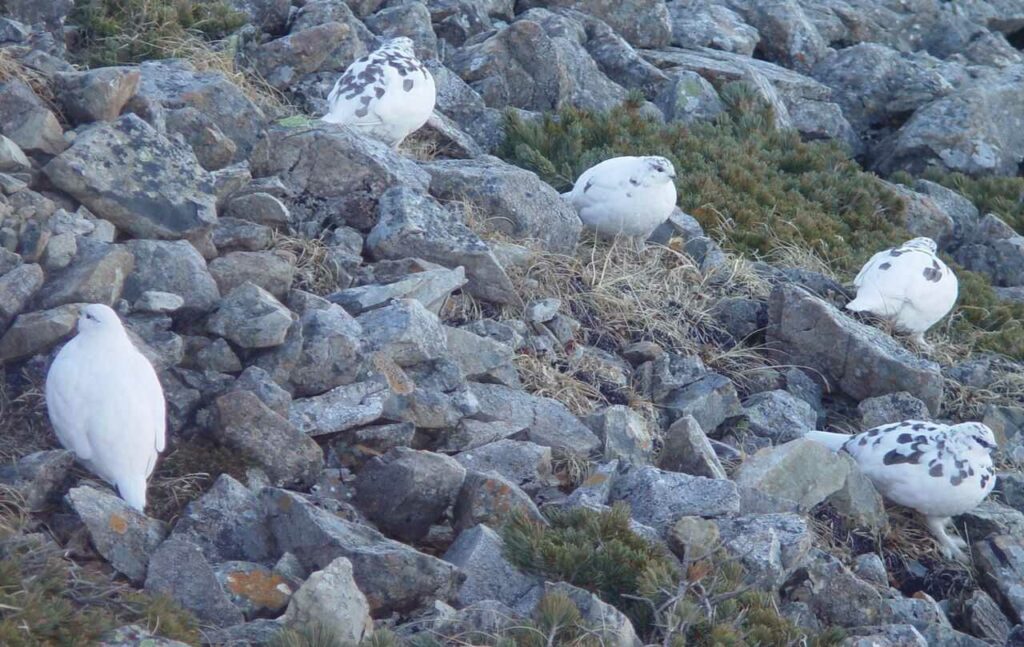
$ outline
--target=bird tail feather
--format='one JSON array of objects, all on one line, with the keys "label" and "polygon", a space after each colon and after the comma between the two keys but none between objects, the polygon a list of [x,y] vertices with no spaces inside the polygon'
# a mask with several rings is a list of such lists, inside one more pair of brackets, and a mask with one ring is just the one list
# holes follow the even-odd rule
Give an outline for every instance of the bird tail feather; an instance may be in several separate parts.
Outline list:
[{"label": "bird tail feather", "polygon": [[144,512],[146,501],[147,479],[143,476],[139,475],[119,480],[117,484],[118,491],[122,499],[130,506],[140,512]]},{"label": "bird tail feather", "polygon": [[843,446],[851,437],[850,435],[813,430],[807,433],[805,438],[809,439],[824,445],[834,451],[839,451]]}]

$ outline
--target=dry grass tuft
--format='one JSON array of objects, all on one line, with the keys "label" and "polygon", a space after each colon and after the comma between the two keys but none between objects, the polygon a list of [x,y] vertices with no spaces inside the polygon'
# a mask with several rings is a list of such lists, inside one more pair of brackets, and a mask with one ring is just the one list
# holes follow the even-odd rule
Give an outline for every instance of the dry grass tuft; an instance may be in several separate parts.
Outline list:
[{"label": "dry grass tuft", "polygon": [[322,239],[301,237],[275,232],[272,249],[285,251],[294,255],[297,260],[295,276],[292,287],[323,296],[339,290],[339,269],[330,258],[329,250]]},{"label": "dry grass tuft", "polygon": [[54,92],[46,75],[24,64],[11,53],[4,49],[0,49],[0,83],[4,83],[14,79],[20,80],[29,86],[33,91],[47,106],[56,115],[62,118],[62,113],[56,100]]},{"label": "dry grass tuft", "polygon": [[28,370],[22,372],[21,379],[23,387],[19,390],[0,374],[0,460],[6,461],[15,460],[32,452],[56,448],[55,439],[47,415],[42,381],[36,380]]}]

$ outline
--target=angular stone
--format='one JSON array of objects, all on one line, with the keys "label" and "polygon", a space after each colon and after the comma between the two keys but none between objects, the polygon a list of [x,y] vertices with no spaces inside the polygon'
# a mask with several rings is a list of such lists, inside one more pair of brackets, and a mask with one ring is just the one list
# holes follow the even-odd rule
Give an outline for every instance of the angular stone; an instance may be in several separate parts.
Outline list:
[{"label": "angular stone", "polygon": [[191,151],[171,142],[135,115],[128,114],[111,123],[98,124],[79,134],[70,148],[49,162],[43,169],[54,185],[73,196],[98,216],[110,221],[120,229],[135,237],[144,238],[175,239],[187,236],[216,222],[216,200],[212,178],[198,164]]},{"label": "angular stone", "polygon": [[227,206],[227,214],[233,218],[258,224],[274,229],[288,226],[292,220],[288,208],[276,196],[262,192],[255,192],[231,198]]},{"label": "angular stone", "polygon": [[[603,601],[595,594],[565,582],[544,582],[544,595],[564,595],[577,607],[586,626],[597,628],[595,632],[601,644],[618,647],[640,647],[644,644],[637,635],[634,627],[628,617],[615,607]],[[535,616],[543,613],[538,605]]]},{"label": "angular stone", "polygon": [[93,243],[79,248],[79,252],[67,268],[49,277],[49,280],[37,294],[35,300],[39,308],[47,309],[70,303],[100,303],[112,305],[120,298],[127,278],[134,269],[134,257],[124,245],[117,244]]},{"label": "angular stone", "polygon": [[344,126],[326,124],[298,132],[284,127],[273,127],[252,153],[251,163],[254,177],[279,176],[293,199],[287,200],[294,224],[308,222],[315,226],[314,235],[320,231],[324,222],[347,225],[367,231],[376,223],[378,202],[385,191],[397,185],[409,190],[420,189],[426,191],[430,177],[413,162],[402,157],[381,142],[361,136]]},{"label": "angular stone", "polygon": [[156,102],[169,111],[190,106],[202,113],[223,133],[236,144],[235,163],[247,159],[256,141],[264,129],[266,118],[258,106],[221,71],[197,71],[193,65],[184,59],[145,60],[139,67],[142,77],[137,96]]},{"label": "angular stone", "polygon": [[800,287],[782,284],[773,290],[770,300],[770,323],[767,334],[769,344],[785,353],[787,360],[794,364],[813,368],[832,387],[858,400],[889,393],[905,391],[924,402],[932,412],[937,411],[943,390],[943,377],[936,364],[913,355],[878,329],[858,323],[842,314],[834,307]]},{"label": "angular stone", "polygon": [[623,501],[629,504],[634,519],[653,528],[663,535],[668,531],[679,517],[691,515],[714,517],[739,512],[740,498],[735,483],[728,480],[699,477],[673,472],[666,472],[650,466],[628,468],[616,476],[612,488],[611,501]]},{"label": "angular stone", "polygon": [[379,351],[400,366],[408,366],[442,357],[447,352],[447,339],[438,318],[415,299],[403,299],[388,306],[369,311],[359,316],[356,320],[364,332],[368,351]]},{"label": "angular stone", "polygon": [[640,0],[628,3],[620,3],[613,0],[517,0],[516,7],[518,12],[538,6],[571,8],[596,17],[605,22],[635,47],[659,49],[668,45],[671,38],[671,21],[665,3],[658,0]]},{"label": "angular stone", "polygon": [[130,506],[117,496],[91,487],[83,486],[70,489],[67,498],[72,508],[82,520],[97,551],[118,571],[130,579],[133,583],[140,584],[145,579],[150,558],[163,541],[167,531],[163,523],[147,517]]},{"label": "angular stone", "polygon": [[26,152],[33,154],[57,155],[67,148],[62,129],[56,117],[39,98],[28,85],[19,79],[13,78],[0,86],[0,132]]},{"label": "angular stone", "polygon": [[146,291],[166,292],[177,295],[184,299],[183,314],[196,315],[212,311],[219,304],[221,293],[207,267],[206,261],[193,245],[185,241],[130,240],[126,245],[135,259],[134,266],[125,283],[125,298],[132,300],[140,299]]},{"label": "angular stone", "polygon": [[18,266],[0,276],[0,330],[6,330],[10,323],[20,314],[31,299],[44,283],[44,274],[42,269],[39,265],[26,263]]},{"label": "angular stone", "polygon": [[552,399],[533,396],[519,390],[497,385],[471,383],[471,391],[479,401],[481,416],[491,420],[499,420],[523,426],[526,430],[525,439],[569,454],[586,457],[601,446],[600,440],[560,403]]},{"label": "angular stone", "polygon": [[141,76],[138,69],[130,67],[104,67],[78,72],[67,72],[56,75],[57,97],[62,106],[64,114],[77,125],[100,121],[113,121],[119,116],[123,107],[136,92]]},{"label": "angular stone", "polygon": [[270,516],[270,526],[279,550],[293,553],[309,571],[325,568],[337,557],[346,557],[352,562],[354,579],[367,598],[373,615],[380,617],[395,612],[411,612],[435,600],[451,601],[465,576],[454,566],[387,538],[371,528],[344,520],[307,502],[297,495],[286,491],[266,488],[261,495]]},{"label": "angular stone", "polygon": [[804,401],[783,390],[773,390],[752,395],[743,402],[745,416],[749,424],[749,431],[757,436],[770,439],[775,444],[783,443],[803,437],[806,432],[815,428],[817,420],[817,415],[811,406]]},{"label": "angular stone", "polygon": [[475,381],[496,383],[515,388],[521,386],[518,373],[513,362],[513,350],[507,345],[486,337],[482,337],[464,329],[445,326],[449,354],[458,365],[466,379]]},{"label": "angular stone", "polygon": [[850,456],[840,453],[839,455],[848,465],[846,481],[840,489],[828,497],[828,500],[840,515],[844,517],[851,527],[869,529],[881,532],[888,528],[888,516],[883,499],[871,481],[859,468]]},{"label": "angular stone", "polygon": [[410,274],[407,278],[385,284],[371,284],[350,288],[333,293],[328,297],[331,301],[340,305],[352,315],[357,316],[365,312],[386,305],[391,299],[415,299],[435,314],[439,314],[441,308],[451,294],[466,284],[465,271],[461,266],[451,270],[443,268]]},{"label": "angular stone", "polygon": [[527,442],[504,439],[482,445],[473,449],[456,454],[454,458],[468,470],[480,472],[495,471],[528,493],[535,493],[552,482],[552,453],[550,448]]},{"label": "angular stone", "polygon": [[637,465],[649,464],[653,456],[654,448],[654,438],[648,423],[644,418],[628,407],[621,405],[613,405],[590,415],[585,422],[597,435],[604,447],[604,460],[620,459],[625,462]]},{"label": "angular stone", "polygon": [[654,99],[654,103],[662,110],[667,120],[681,122],[686,124],[703,121],[711,121],[726,109],[714,87],[696,72],[684,70],[674,73],[668,82]]},{"label": "angular stone", "polygon": [[259,251],[254,252],[236,251],[224,255],[210,262],[209,270],[222,294],[226,294],[246,282],[250,282],[264,289],[279,299],[284,298],[291,286],[295,272],[295,259],[290,253]]},{"label": "angular stone", "polygon": [[0,466],[0,482],[17,493],[19,497],[19,504],[29,511],[40,510],[48,504],[59,500],[59,496],[70,477],[70,472],[75,460],[74,454],[66,450],[50,450],[35,452],[20,458],[16,462]]},{"label": "angular stone", "polygon": [[440,200],[468,203],[485,228],[508,235],[516,240],[535,240],[546,250],[557,253],[571,252],[577,243],[582,225],[576,213],[557,192],[533,173],[505,163],[491,156],[484,156],[469,160],[436,160],[422,166],[431,176],[430,192]]},{"label": "angular stone", "polygon": [[720,534],[718,526],[715,521],[693,516],[682,516],[668,531],[666,540],[671,550],[685,562],[695,562],[712,556],[714,552],[720,544]]},{"label": "angular stone", "polygon": [[218,250],[262,251],[271,246],[273,239],[273,230],[268,226],[246,220],[236,218],[220,217],[213,233],[213,241]]},{"label": "angular stone", "polygon": [[266,562],[274,557],[273,540],[267,527],[265,512],[258,498],[245,486],[227,474],[222,474],[202,497],[188,504],[176,523],[170,536],[176,539],[183,539],[197,544],[211,564],[231,560],[244,560],[254,562]]},{"label": "angular stone", "polygon": [[284,37],[271,40],[257,47],[253,53],[252,58],[256,73],[276,89],[283,90],[290,88],[302,77],[318,70],[335,48],[351,38],[352,28],[346,24],[335,22],[330,22],[305,29],[295,31]]},{"label": "angular stone", "polygon": [[545,523],[544,518],[531,499],[515,484],[495,471],[485,472],[468,471],[455,502],[453,511],[455,531],[462,531],[482,523],[497,528],[502,527],[517,511],[538,522]]},{"label": "angular stone", "polygon": [[459,606],[466,606],[487,600],[496,600],[521,613],[528,612],[539,599],[542,583],[540,578],[522,572],[508,561],[504,553],[504,541],[491,527],[481,524],[462,532],[442,558],[466,573],[466,578],[459,588],[455,600]]},{"label": "angular stone", "polygon": [[46,351],[72,334],[76,327],[80,309],[83,304],[68,304],[56,308],[19,315],[0,340],[0,362],[14,362]]},{"label": "angular stone", "polygon": [[684,473],[716,479],[727,479],[726,472],[709,440],[697,421],[691,416],[685,415],[674,422],[664,434],[662,451],[659,456],[658,467],[664,470]]},{"label": "angular stone", "polygon": [[730,8],[703,0],[695,1],[676,1],[667,3],[672,27],[672,45],[688,49],[695,49],[706,47],[751,57],[760,39],[758,31],[744,21],[742,17]]},{"label": "angular stone", "polygon": [[304,433],[315,436],[335,433],[376,422],[383,416],[384,402],[390,392],[386,383],[382,381],[367,381],[338,387],[319,396],[295,400],[291,405],[288,416],[290,421]]},{"label": "angular stone", "polygon": [[236,288],[224,298],[216,312],[208,319],[207,326],[209,332],[221,336],[244,348],[267,348],[282,344],[292,323],[292,314],[268,292],[253,284],[248,282]]},{"label": "angular stone", "polygon": [[344,557],[337,557],[324,568],[311,574],[301,587],[292,597],[283,620],[286,625],[295,629],[310,631],[321,626],[340,640],[346,640],[358,643],[372,631],[373,623],[369,614],[370,608],[365,595],[360,591],[353,577],[353,564]]},{"label": "angular stone", "polygon": [[665,408],[673,421],[688,415],[695,419],[703,430],[712,434],[725,420],[742,414],[742,409],[735,387],[729,379],[717,373],[708,373],[689,384],[668,394],[659,404]]},{"label": "angular stone", "polygon": [[803,512],[809,510],[843,487],[850,467],[848,463],[833,452],[819,443],[810,440],[798,439],[779,446],[761,450],[743,462],[733,475],[739,487],[757,491],[773,497],[795,501]]},{"label": "angular stone", "polygon": [[98,647],[187,647],[186,643],[153,635],[151,632],[138,625],[128,625],[107,631],[99,638]]},{"label": "angular stone", "polygon": [[260,564],[242,561],[229,561],[214,565],[215,576],[230,601],[249,619],[262,616],[279,616],[289,605],[289,601],[299,584]]},{"label": "angular stone", "polygon": [[467,471],[456,460],[440,454],[398,447],[381,456],[368,462],[358,476],[356,483],[355,503],[383,532],[401,540],[411,542],[421,540],[454,502],[462,486]]},{"label": "angular stone", "polygon": [[861,417],[861,428],[870,429],[878,426],[900,422],[904,420],[931,420],[930,414],[926,405],[917,398],[905,392],[898,392],[865,399],[858,404],[857,410]]},{"label": "angular stone", "polygon": [[216,399],[214,406],[217,424],[213,435],[218,441],[242,454],[260,466],[275,485],[307,487],[313,483],[323,468],[323,453],[315,441],[297,429],[287,420],[264,405],[256,395],[248,391],[234,391],[225,394]]},{"label": "angular stone", "polygon": [[233,626],[244,621],[242,613],[232,604],[199,547],[190,542],[178,539],[168,539],[156,550],[151,558],[145,584],[146,591],[166,595],[203,622],[221,627]]},{"label": "angular stone", "polygon": [[778,587],[796,569],[802,565],[814,542],[814,536],[806,521],[797,514],[765,514],[761,515],[746,515],[717,521],[722,544],[726,551],[743,564],[751,580],[762,586]]},{"label": "angular stone", "polygon": [[395,187],[384,192],[380,199],[378,222],[367,237],[366,245],[376,259],[395,259],[413,256],[449,267],[464,266],[468,281],[467,290],[477,297],[498,303],[514,303],[519,300],[513,285],[487,245],[448,210],[430,198],[406,187]]},{"label": "angular stone", "polygon": [[802,566],[786,584],[794,599],[806,599],[817,616],[823,623],[844,627],[854,627],[878,624],[887,619],[887,611],[880,593],[874,586],[857,578],[835,557],[813,548]]}]

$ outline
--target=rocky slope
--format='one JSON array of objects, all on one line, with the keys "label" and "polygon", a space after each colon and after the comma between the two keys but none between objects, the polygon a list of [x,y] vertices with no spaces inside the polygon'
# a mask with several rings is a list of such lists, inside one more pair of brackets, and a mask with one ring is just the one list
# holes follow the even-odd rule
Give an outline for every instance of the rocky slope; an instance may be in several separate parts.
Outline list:
[{"label": "rocky slope", "polygon": [[[1007,194],[1024,159],[1024,10],[1016,1],[938,0],[230,0],[216,4],[227,39],[217,43],[184,33],[175,45],[122,33],[150,22],[101,14],[110,3],[0,0],[0,356],[6,586],[28,589],[42,564],[167,597],[187,612],[148,615],[149,626],[54,638],[46,619],[59,608],[69,618],[110,597],[84,592],[78,575],[46,590],[49,607],[0,606],[0,642],[36,644],[11,627],[30,626],[38,641],[179,645],[150,631],[206,644],[381,644],[474,635],[481,641],[544,644],[1018,645],[1024,641],[1024,366],[1009,344],[988,354],[952,332],[967,317],[1008,312],[988,321],[985,335],[1017,330],[1024,300],[1024,219],[1018,199],[1002,199],[998,214],[978,187]],[[848,192],[894,223],[883,235],[927,235],[960,267],[985,277],[965,286],[962,310],[932,333],[939,350],[926,357],[872,323],[840,310],[858,258],[867,250],[858,230],[830,268],[799,246],[759,242],[775,264],[746,257],[728,222],[734,178],[696,208],[699,219],[678,210],[642,256],[592,241],[551,184],[572,180],[509,124],[540,124],[541,113],[577,108],[603,113],[628,101],[635,118],[693,127],[767,115],[765,141],[837,142],[868,171]],[[102,301],[118,311],[157,368],[169,402],[170,443],[151,485],[151,517],[134,512],[57,449],[38,395],[50,359],[72,333],[79,305]],[[915,520],[887,508],[852,463],[802,438],[808,429],[853,430],[904,419],[982,419],[998,432],[1000,472],[996,495],[956,523],[974,545],[970,568],[943,561]],[[410,36],[439,84],[436,118],[401,151],[301,117],[320,114],[336,76],[383,37]],[[148,618],[126,601],[104,621],[109,626]],[[629,142],[562,151],[574,164]],[[801,164],[766,158],[767,172],[798,178]],[[847,204],[801,207],[842,223]],[[566,568],[592,555],[596,576]],[[964,195],[931,179],[957,177]],[[738,110],[738,102],[768,106],[762,113]]]}]

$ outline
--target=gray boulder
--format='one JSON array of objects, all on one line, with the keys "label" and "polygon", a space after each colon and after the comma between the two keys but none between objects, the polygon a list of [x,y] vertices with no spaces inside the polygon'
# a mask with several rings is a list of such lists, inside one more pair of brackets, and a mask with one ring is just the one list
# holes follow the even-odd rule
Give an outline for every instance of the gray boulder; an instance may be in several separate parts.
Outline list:
[{"label": "gray boulder", "polygon": [[291,253],[278,251],[235,251],[223,255],[210,262],[209,270],[222,294],[227,294],[244,283],[250,282],[264,289],[279,299],[283,299],[291,287],[296,270],[295,266],[296,260]]},{"label": "gray boulder", "polygon": [[640,0],[636,2],[622,3],[611,0],[556,0],[552,1],[530,0],[517,0],[516,5],[517,13],[536,7],[567,7],[597,17],[609,25],[632,45],[636,47],[657,49],[667,46],[671,39],[672,27],[668,10],[663,0]]},{"label": "gray boulder", "polygon": [[740,561],[744,566],[750,581],[761,586],[778,587],[803,563],[814,543],[814,535],[807,523],[801,516],[794,514],[765,514],[761,515],[745,515],[716,521],[722,546],[730,556]]},{"label": "gray boulder", "polygon": [[443,358],[447,353],[447,337],[437,316],[415,299],[401,299],[387,306],[366,312],[355,320],[364,332],[367,351],[381,353],[400,366],[407,366]]},{"label": "gray boulder", "polygon": [[24,309],[38,290],[44,285],[44,271],[38,264],[21,264],[0,276],[0,330],[5,330],[8,326]]},{"label": "gray boulder", "polygon": [[110,493],[86,486],[71,488],[66,498],[74,511],[83,522],[93,545],[100,554],[118,571],[138,585],[144,580],[151,557],[163,541],[167,531],[163,523],[149,518],[127,505],[124,500]]},{"label": "gray boulder", "polygon": [[882,425],[900,422],[904,420],[930,420],[930,414],[926,405],[918,399],[906,392],[898,392],[865,399],[858,404],[857,410],[861,417],[861,429],[868,429]]},{"label": "gray boulder", "polygon": [[674,0],[667,3],[672,29],[671,45],[689,49],[705,47],[752,57],[755,48],[760,40],[760,35],[756,29],[745,22],[741,16],[728,6],[717,3],[713,0]]},{"label": "gray boulder", "polygon": [[673,472],[666,472],[650,466],[627,468],[616,476],[612,487],[610,502],[622,501],[630,505],[633,518],[640,523],[650,526],[664,536],[679,517],[690,515],[716,517],[739,512],[740,498],[735,482],[722,479],[712,479]]},{"label": "gray boulder", "polygon": [[307,502],[298,495],[282,490],[267,488],[260,494],[269,515],[269,524],[279,550],[293,553],[307,570],[314,571],[324,568],[338,557],[346,557],[352,564],[354,578],[358,587],[366,596],[374,617],[386,616],[394,612],[405,613],[414,611],[436,600],[452,601],[465,575],[450,564],[388,539],[369,527],[345,520]]},{"label": "gray boulder", "polygon": [[98,121],[113,121],[119,116],[123,107],[136,92],[141,76],[138,69],[130,67],[103,67],[80,72],[67,72],[56,75],[57,97],[65,114],[77,125]]},{"label": "gray boulder", "polygon": [[124,297],[133,301],[142,297],[146,292],[155,291],[165,292],[177,295],[184,299],[181,314],[196,315],[212,311],[221,299],[221,293],[203,258],[193,245],[186,241],[131,240],[125,244],[136,260],[133,267],[125,282]]},{"label": "gray boulder", "polygon": [[477,219],[487,228],[521,240],[538,241],[544,249],[558,253],[569,252],[575,249],[582,225],[576,213],[557,192],[531,172],[515,167],[488,155],[471,160],[435,160],[422,166],[431,176],[430,193],[442,201],[462,201],[469,204]]},{"label": "gray boulder", "polygon": [[524,439],[569,454],[586,457],[601,446],[601,442],[593,432],[556,400],[529,395],[522,391],[499,385],[472,383],[470,389],[479,402],[480,418],[503,421],[523,426],[526,430]]},{"label": "gray boulder", "polygon": [[341,640],[348,640],[357,643],[372,631],[373,624],[369,614],[370,608],[365,595],[360,591],[353,577],[353,564],[344,557],[337,557],[324,568],[313,573],[293,595],[283,619],[284,624],[294,629],[310,631],[322,627]]},{"label": "gray boulder", "polygon": [[502,439],[456,454],[454,458],[468,470],[483,472],[494,471],[529,493],[535,493],[553,482],[551,448],[524,441]]},{"label": "gray boulder", "polygon": [[784,390],[774,390],[755,394],[743,401],[744,413],[750,432],[757,436],[770,439],[773,444],[780,444],[803,437],[806,432],[815,428],[817,420],[817,414],[809,404]]},{"label": "gray boulder", "polygon": [[825,446],[812,440],[798,439],[776,447],[763,449],[744,461],[734,474],[736,486],[778,499],[793,501],[797,503],[801,511],[806,512],[844,486],[849,470],[849,464]]},{"label": "gray boulder", "polygon": [[165,595],[205,623],[220,627],[236,625],[244,621],[242,613],[231,602],[199,547],[190,542],[179,539],[168,539],[154,553],[150,561],[145,583],[146,592]]},{"label": "gray boulder", "polygon": [[250,161],[254,178],[278,176],[288,191],[287,205],[291,213],[293,226],[309,225],[311,237],[317,235],[325,224],[346,225],[367,231],[376,223],[379,200],[386,190],[397,185],[409,190],[426,190],[430,176],[413,162],[399,155],[385,144],[359,135],[344,126],[319,124],[315,127],[299,130],[282,127],[271,128],[255,148]]},{"label": "gray boulder", "polygon": [[1001,70],[998,74],[967,86],[918,110],[885,144],[873,167],[884,174],[902,169],[916,175],[929,167],[937,167],[974,176],[1015,174],[1024,154],[1024,119],[1014,109],[1024,101],[1024,65],[1014,65]]},{"label": "gray boulder", "polygon": [[53,112],[49,109],[28,85],[20,79],[12,78],[0,86],[0,132],[24,151],[30,154],[57,155],[67,147],[60,124]]},{"label": "gray boulder", "polygon": [[291,312],[269,293],[252,283],[246,282],[235,289],[222,300],[218,309],[207,321],[207,331],[225,338],[243,348],[266,348],[281,345],[284,341],[294,318]]},{"label": "gray boulder", "polygon": [[484,472],[468,471],[455,501],[453,511],[454,527],[456,531],[463,531],[479,524],[486,524],[498,529],[510,520],[513,514],[519,513],[543,524],[544,518],[529,496],[514,483],[496,472]]},{"label": "gray boulder", "polygon": [[396,259],[413,256],[448,267],[464,266],[468,282],[466,290],[479,298],[500,303],[516,303],[518,297],[510,280],[490,249],[476,234],[457,219],[453,213],[430,198],[402,185],[388,190],[380,198],[378,221],[366,239],[366,245],[375,259]]},{"label": "gray boulder", "polygon": [[[212,179],[199,165],[193,153],[185,147],[171,142],[135,115],[128,114],[113,122],[94,125],[78,135],[70,148],[49,162],[43,170],[54,185],[73,196],[96,214],[133,236],[166,239],[182,238],[216,223],[216,201]],[[110,173],[112,168],[120,169],[117,173]]]},{"label": "gray boulder", "polygon": [[355,503],[382,531],[401,540],[411,542],[423,539],[429,531],[432,524],[437,523],[458,495],[467,472],[456,460],[443,455],[398,446],[387,453],[368,462],[360,472],[356,484]]},{"label": "gray boulder", "polygon": [[383,415],[384,403],[391,392],[385,380],[367,380],[337,387],[321,395],[313,397],[296,399],[291,404],[288,415],[289,421],[304,433],[314,436],[336,433],[378,421]]},{"label": "gray boulder", "polygon": [[89,245],[81,245],[75,257],[66,268],[50,275],[48,280],[36,294],[34,300],[38,308],[47,309],[71,303],[102,303],[111,306],[122,296],[126,278],[134,269],[134,258],[124,244],[95,243],[90,241]]},{"label": "gray boulder", "polygon": [[323,454],[316,442],[296,428],[287,420],[270,409],[251,391],[232,391],[221,396],[215,400],[213,410],[216,420],[214,436],[219,442],[240,453],[262,469],[274,485],[307,487],[313,483],[323,468]]},{"label": "gray boulder", "polygon": [[[644,644],[637,635],[634,627],[629,618],[615,607],[603,601],[595,594],[565,582],[544,582],[544,595],[560,594],[570,599],[580,612],[582,621],[588,626],[598,628],[596,632],[601,644],[611,647],[640,647]],[[536,617],[544,613],[539,606],[535,611]]]},{"label": "gray boulder", "polygon": [[0,339],[0,361],[5,362],[18,361],[46,351],[72,334],[76,327],[81,304],[61,305],[52,309],[22,314],[18,316]]},{"label": "gray boulder", "polygon": [[209,561],[215,563],[231,560],[245,560],[253,562],[265,562],[274,557],[273,540],[267,527],[265,512],[258,498],[245,486],[227,474],[222,474],[202,497],[188,504],[172,530],[171,538],[187,540],[198,546]]},{"label": "gray boulder", "polygon": [[937,411],[942,397],[943,378],[936,364],[911,354],[878,329],[858,323],[839,312],[836,308],[802,288],[792,285],[781,284],[772,291],[769,304],[770,324],[766,334],[769,344],[783,352],[789,361],[796,365],[812,367],[832,387],[858,400],[889,393],[905,391],[924,402],[932,412]]},{"label": "gray boulder", "polygon": [[504,553],[505,545],[500,535],[486,525],[481,524],[462,532],[442,558],[466,573],[466,578],[459,588],[455,601],[461,606],[466,606],[487,600],[496,600],[521,613],[528,613],[540,597],[542,582],[538,577],[525,574],[507,560]]}]

